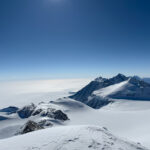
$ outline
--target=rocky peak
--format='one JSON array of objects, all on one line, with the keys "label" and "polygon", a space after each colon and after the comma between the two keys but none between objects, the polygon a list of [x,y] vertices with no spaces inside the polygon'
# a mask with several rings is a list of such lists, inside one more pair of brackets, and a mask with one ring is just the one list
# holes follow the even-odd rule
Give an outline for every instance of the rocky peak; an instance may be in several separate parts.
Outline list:
[{"label": "rocky peak", "polygon": [[37,123],[33,121],[29,120],[21,129],[21,130],[20,134],[24,134],[30,132],[42,129],[44,128],[42,127]]},{"label": "rocky peak", "polygon": [[17,111],[19,112],[17,112],[20,118],[27,118],[31,116],[36,107],[36,105],[32,103],[29,105],[25,106],[19,110]]},{"label": "rocky peak", "polygon": [[106,78],[104,78],[100,76],[101,77],[98,77],[93,81],[102,82],[106,80]]},{"label": "rocky peak", "polygon": [[101,77],[101,76],[95,79],[94,81],[101,82],[112,82],[114,85],[115,82],[118,83],[126,80],[130,78],[128,77],[127,77],[124,75],[120,73],[115,76],[111,78],[107,78],[109,79],[105,78]]},{"label": "rocky peak", "polygon": [[128,79],[129,78],[124,75],[119,73],[119,74],[109,79],[112,80],[120,82],[124,81]]},{"label": "rocky peak", "polygon": [[150,84],[142,80],[137,78],[137,77],[134,76],[130,78],[129,83],[130,83],[136,86],[141,87],[150,87]]}]

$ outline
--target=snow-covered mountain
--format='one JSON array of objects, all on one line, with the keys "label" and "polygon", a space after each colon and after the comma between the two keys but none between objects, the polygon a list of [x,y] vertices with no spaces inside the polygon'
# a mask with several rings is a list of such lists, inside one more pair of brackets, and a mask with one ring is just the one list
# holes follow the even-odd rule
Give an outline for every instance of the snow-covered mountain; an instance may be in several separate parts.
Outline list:
[{"label": "snow-covered mountain", "polygon": [[150,100],[150,84],[134,76],[132,77],[127,77],[121,74],[118,74],[117,76],[108,79],[100,77],[91,82],[86,86],[75,94],[69,97],[82,102],[94,108],[99,108],[103,106],[108,104],[108,103],[112,102],[112,99],[123,99],[142,100]]},{"label": "snow-covered mountain", "polygon": [[51,128],[34,132],[27,134],[7,139],[1,140],[0,141],[0,150],[52,150],[101,150],[149,150],[138,143],[135,143],[124,140],[117,137],[110,133],[106,128],[102,128],[98,126],[81,125],[79,126],[71,126],[59,127]]}]

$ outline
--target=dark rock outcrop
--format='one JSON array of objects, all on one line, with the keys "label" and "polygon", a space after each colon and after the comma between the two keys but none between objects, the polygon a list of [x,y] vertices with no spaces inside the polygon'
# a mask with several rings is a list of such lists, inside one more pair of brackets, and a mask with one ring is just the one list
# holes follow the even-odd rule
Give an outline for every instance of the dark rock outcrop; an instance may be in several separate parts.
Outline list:
[{"label": "dark rock outcrop", "polygon": [[31,114],[34,116],[40,114],[43,110],[42,109],[38,109],[36,110]]},{"label": "dark rock outcrop", "polygon": [[44,128],[37,123],[33,121],[29,120],[22,128],[20,134],[24,134],[30,132],[42,129]]},{"label": "dark rock outcrop", "polygon": [[24,107],[17,111],[18,114],[20,118],[25,119],[23,118],[27,118],[31,116],[36,107],[33,103],[29,105]]},{"label": "dark rock outcrop", "polygon": [[57,119],[63,121],[69,120],[68,116],[60,110],[52,109],[48,108],[47,110],[42,112],[41,115],[41,116],[46,117],[44,116],[51,118]]},{"label": "dark rock outcrop", "polygon": [[60,110],[57,110],[53,112],[54,118],[55,119],[61,120],[64,121],[69,120],[68,116]]},{"label": "dark rock outcrop", "polygon": [[28,118],[32,116],[39,115],[42,117],[47,117],[60,120],[62,121],[69,120],[68,116],[63,112],[61,110],[57,110],[53,108],[49,108],[49,107],[46,109],[41,109],[43,108],[36,109],[37,106],[33,105],[35,104],[31,104],[27,106],[26,106],[19,110],[17,112],[19,116],[19,117],[23,119]]},{"label": "dark rock outcrop", "polygon": [[108,104],[114,102],[106,98],[101,98],[97,96],[93,96],[95,97],[92,97],[92,99],[86,103],[87,105],[95,109],[98,109]]},{"label": "dark rock outcrop", "polygon": [[53,125],[50,120],[43,119],[45,120],[41,120],[41,121],[37,123],[42,127],[44,127],[42,128],[49,126],[47,127],[52,127]]}]

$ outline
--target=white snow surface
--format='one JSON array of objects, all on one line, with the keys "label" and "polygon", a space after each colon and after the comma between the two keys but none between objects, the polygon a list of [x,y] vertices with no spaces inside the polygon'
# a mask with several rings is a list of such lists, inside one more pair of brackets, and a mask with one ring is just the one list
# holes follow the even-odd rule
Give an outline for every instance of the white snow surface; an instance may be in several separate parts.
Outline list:
[{"label": "white snow surface", "polygon": [[89,150],[140,150],[148,150],[139,144],[136,144],[132,142],[128,142],[117,137],[113,135],[108,131],[104,128],[100,128],[99,126],[91,126],[85,125],[83,126],[79,125],[77,126],[72,126],[58,127],[46,129],[30,133],[12,138],[6,139],[0,141],[0,150]]},{"label": "white snow surface", "polygon": [[112,85],[105,88],[103,88],[99,90],[94,91],[93,94],[98,95],[96,96],[106,97],[111,94],[113,94],[119,91],[124,90],[122,89],[126,86],[124,85],[127,85],[129,80],[125,81]]},{"label": "white snow surface", "polygon": [[[39,108],[49,107],[50,105],[54,108],[63,110],[68,116],[70,120],[65,122],[63,123],[65,124],[57,124],[53,127],[51,128],[53,129],[57,126],[67,126],[77,125],[75,126],[82,125],[103,126],[108,128],[111,132],[118,136],[123,137],[124,137],[137,143],[138,142],[147,147],[150,148],[150,144],[149,140],[150,138],[150,119],[148,119],[150,115],[150,102],[146,101],[137,101],[119,100],[115,100],[116,102],[108,105],[98,110],[93,109],[80,102],[71,99],[65,98],[61,99],[59,99],[49,104],[40,104]],[[15,117],[13,118],[15,119],[4,120],[6,121],[1,121],[0,126],[0,138],[6,137],[10,137],[18,130],[20,126],[28,120],[31,119],[40,119],[35,117],[36,118],[19,119]]]}]

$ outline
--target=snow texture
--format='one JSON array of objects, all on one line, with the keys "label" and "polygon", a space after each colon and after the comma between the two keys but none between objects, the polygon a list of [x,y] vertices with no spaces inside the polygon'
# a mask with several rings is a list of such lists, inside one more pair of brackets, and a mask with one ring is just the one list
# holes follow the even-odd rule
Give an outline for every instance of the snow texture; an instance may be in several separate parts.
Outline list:
[{"label": "snow texture", "polygon": [[27,134],[20,136],[16,136],[16,137],[3,140],[0,140],[0,150],[30,150],[148,150],[139,144],[137,144],[121,139],[113,135],[105,128],[101,128],[97,126],[89,126],[85,125],[87,126],[75,126],[57,127],[38,131]]}]

